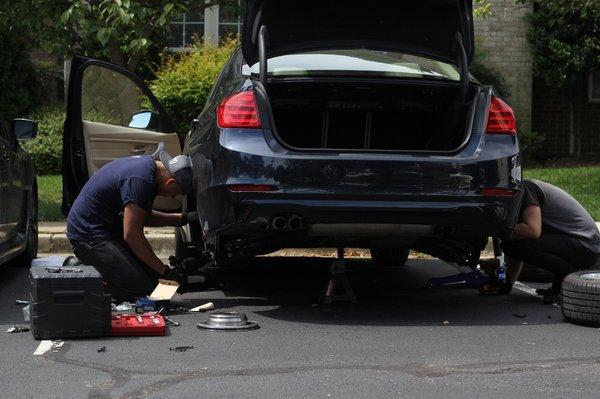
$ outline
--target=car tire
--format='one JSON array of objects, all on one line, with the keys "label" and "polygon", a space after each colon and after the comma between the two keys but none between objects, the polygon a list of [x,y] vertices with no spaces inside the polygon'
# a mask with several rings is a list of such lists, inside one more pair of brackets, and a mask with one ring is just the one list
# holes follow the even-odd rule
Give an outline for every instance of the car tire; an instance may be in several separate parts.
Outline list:
[{"label": "car tire", "polygon": [[29,218],[26,236],[27,245],[24,251],[10,261],[10,264],[14,266],[19,266],[30,267],[32,260],[37,257],[38,247],[38,203],[37,182],[34,182],[29,201],[30,207],[28,211]]},{"label": "car tire", "polygon": [[566,320],[575,324],[598,327],[600,326],[600,270],[588,270],[573,273],[565,277],[562,286],[562,300],[561,305],[563,316]]},{"label": "car tire", "polygon": [[386,267],[395,266],[397,267],[405,265],[408,259],[410,252],[410,248],[396,247],[381,247],[377,248],[371,248],[370,251],[372,260],[375,265],[381,267]]}]

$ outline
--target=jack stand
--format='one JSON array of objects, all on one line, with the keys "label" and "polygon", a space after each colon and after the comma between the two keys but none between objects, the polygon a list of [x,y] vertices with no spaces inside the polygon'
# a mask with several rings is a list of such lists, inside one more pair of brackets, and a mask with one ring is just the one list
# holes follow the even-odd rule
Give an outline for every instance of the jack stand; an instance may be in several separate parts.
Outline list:
[{"label": "jack stand", "polygon": [[[331,304],[338,301],[349,301],[357,305],[358,302],[350,283],[346,275],[345,271],[344,248],[338,248],[338,259],[332,262],[331,269],[331,276],[326,289],[321,300],[323,304]],[[336,293],[336,288],[343,288],[343,292]]]}]

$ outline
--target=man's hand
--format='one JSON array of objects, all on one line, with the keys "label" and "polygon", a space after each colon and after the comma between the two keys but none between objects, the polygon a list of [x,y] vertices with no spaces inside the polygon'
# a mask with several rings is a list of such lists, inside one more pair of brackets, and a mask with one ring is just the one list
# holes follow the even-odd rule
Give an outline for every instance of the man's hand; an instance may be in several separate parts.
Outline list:
[{"label": "man's hand", "polygon": [[165,271],[166,267],[160,259],[156,256],[146,238],[143,231],[148,213],[144,209],[133,203],[127,203],[124,210],[123,227],[123,238],[125,242],[142,262],[147,265],[161,276]]},{"label": "man's hand", "polygon": [[181,284],[184,278],[183,274],[180,271],[174,267],[167,265],[165,265],[166,269],[162,276],[163,279],[175,281],[179,282]]}]

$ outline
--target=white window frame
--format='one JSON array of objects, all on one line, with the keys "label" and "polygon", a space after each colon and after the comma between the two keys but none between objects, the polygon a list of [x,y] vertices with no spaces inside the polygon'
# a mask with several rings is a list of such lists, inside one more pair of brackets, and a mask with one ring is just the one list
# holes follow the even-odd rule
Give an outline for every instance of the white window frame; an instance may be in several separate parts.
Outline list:
[{"label": "white window frame", "polygon": [[591,103],[600,103],[600,97],[593,97],[593,92],[595,81],[595,80],[599,80],[596,84],[600,84],[600,68],[598,68],[594,70],[590,70],[589,74],[588,89],[588,101]]},{"label": "white window frame", "polygon": [[[200,25],[205,27],[205,15],[203,15],[202,20],[187,20],[188,15],[184,13],[181,19],[172,21],[171,24],[174,25],[182,25],[182,33],[181,37],[178,41],[179,46],[174,46],[168,47],[168,50],[174,52],[187,52],[191,51],[190,44],[186,42],[186,37],[187,31],[186,27],[192,25]],[[219,28],[222,26],[230,27],[233,26],[237,27],[238,36],[241,36],[241,25],[242,27],[241,15],[236,22],[222,22],[219,16]],[[217,40],[221,39],[219,38],[220,34],[217,34]],[[219,6],[217,4],[216,9],[218,10]],[[238,0],[238,4],[239,4],[241,0]]]}]

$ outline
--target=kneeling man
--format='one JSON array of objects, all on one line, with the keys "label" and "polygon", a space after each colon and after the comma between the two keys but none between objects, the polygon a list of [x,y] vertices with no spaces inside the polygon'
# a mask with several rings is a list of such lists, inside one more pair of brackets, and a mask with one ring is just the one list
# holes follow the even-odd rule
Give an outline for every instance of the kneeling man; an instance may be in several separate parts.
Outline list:
[{"label": "kneeling man", "polygon": [[544,302],[551,303],[557,300],[564,277],[570,273],[592,267],[597,262],[600,251],[600,233],[593,219],[581,204],[562,189],[538,180],[524,180],[524,191],[518,223],[511,238],[502,243],[502,248],[508,259],[507,273],[512,284],[516,281],[524,262],[554,273],[554,281],[551,288],[536,291],[544,297]]},{"label": "kneeling man", "polygon": [[150,156],[132,157],[115,160],[102,167],[84,186],[69,212],[67,223],[67,236],[71,242],[75,254],[84,264],[94,266],[100,273],[108,286],[108,290],[115,299],[124,300],[147,295],[155,288],[158,278],[175,279],[177,275],[176,271],[164,264],[153,251],[144,234],[144,226],[177,226],[187,223],[187,216],[180,213],[168,214],[151,209],[156,196],[174,197],[191,193],[193,189],[191,163],[188,157],[181,155],[174,158],[164,151],[160,155],[160,160],[155,160]]}]

